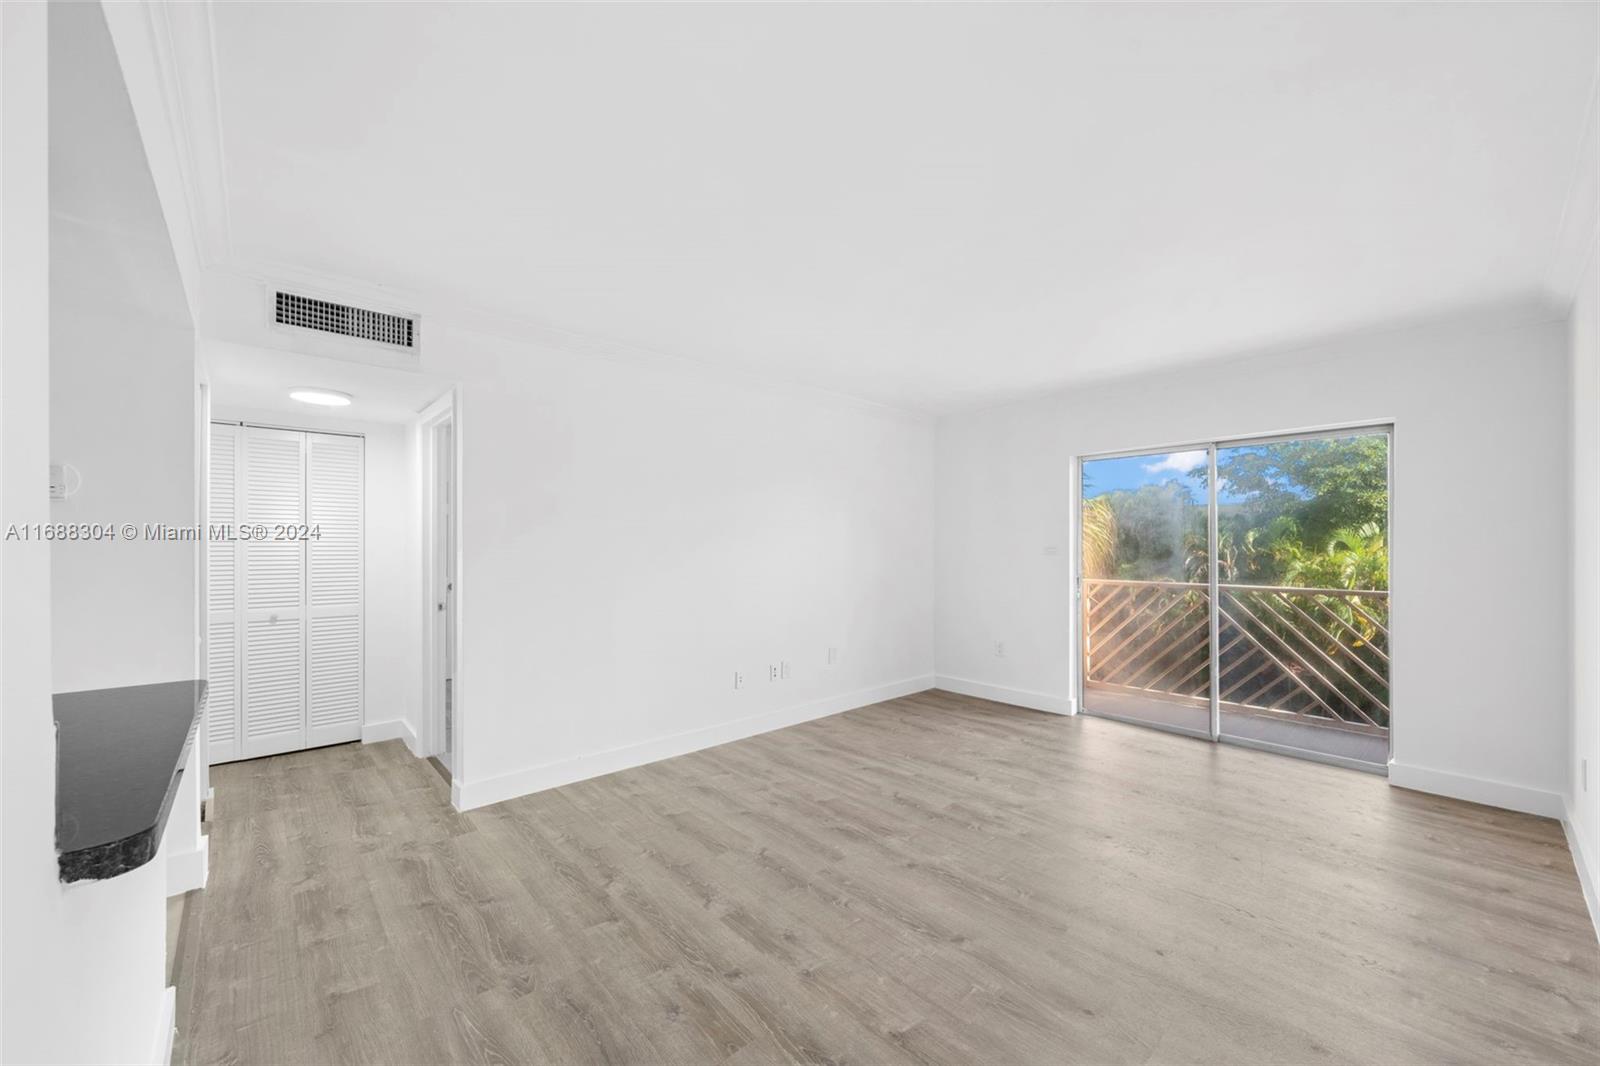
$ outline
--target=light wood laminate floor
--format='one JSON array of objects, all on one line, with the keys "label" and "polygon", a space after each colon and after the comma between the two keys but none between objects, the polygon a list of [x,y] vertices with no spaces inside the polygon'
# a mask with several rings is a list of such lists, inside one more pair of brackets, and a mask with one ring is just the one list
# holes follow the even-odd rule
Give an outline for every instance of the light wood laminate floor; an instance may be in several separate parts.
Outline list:
[{"label": "light wood laminate floor", "polygon": [[1382,778],[1093,719],[1060,718],[933,691],[467,813],[453,812],[440,774],[396,743],[338,747],[216,767],[210,886],[190,899],[180,944],[180,1054],[191,1063],[625,1062],[640,1063],[1596,1062],[1600,1057],[1600,953],[1558,823],[1390,788]]}]

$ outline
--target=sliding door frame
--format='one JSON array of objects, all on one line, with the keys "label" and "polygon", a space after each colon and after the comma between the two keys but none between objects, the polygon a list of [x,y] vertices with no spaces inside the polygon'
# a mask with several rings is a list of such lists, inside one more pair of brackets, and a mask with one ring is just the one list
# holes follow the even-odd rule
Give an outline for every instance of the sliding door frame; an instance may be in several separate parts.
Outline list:
[{"label": "sliding door frame", "polygon": [[[1395,421],[1391,419],[1355,422],[1256,435],[1079,454],[1072,461],[1071,501],[1073,609],[1071,632],[1076,650],[1076,711],[1174,734],[1261,750],[1383,775],[1394,758],[1395,717],[1393,616],[1394,586],[1393,573],[1395,510],[1394,475]],[[1217,456],[1222,449],[1313,439],[1379,435],[1386,437],[1386,508],[1385,537],[1390,556],[1389,717],[1386,765],[1381,768],[1356,760],[1222,733],[1220,692],[1219,515],[1217,484]],[[1088,710],[1086,703],[1087,641],[1082,563],[1082,483],[1086,464],[1096,460],[1127,458],[1200,450],[1207,451],[1207,513],[1210,667],[1210,735],[1195,729]]]},{"label": "sliding door frame", "polygon": [[1207,560],[1209,620],[1209,713],[1210,738],[1214,743],[1221,740],[1220,601],[1219,557],[1220,553],[1218,484],[1218,445],[1210,442],[1206,447],[1208,456],[1207,515],[1208,556]]}]

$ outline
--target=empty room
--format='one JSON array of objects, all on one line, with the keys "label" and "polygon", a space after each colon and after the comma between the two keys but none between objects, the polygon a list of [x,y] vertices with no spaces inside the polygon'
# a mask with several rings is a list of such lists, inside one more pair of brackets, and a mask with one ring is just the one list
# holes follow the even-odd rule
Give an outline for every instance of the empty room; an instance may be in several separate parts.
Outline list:
[{"label": "empty room", "polygon": [[1600,3],[637,3],[15,0],[0,5],[0,1053],[4,1064],[1243,1064],[1600,1064]]}]

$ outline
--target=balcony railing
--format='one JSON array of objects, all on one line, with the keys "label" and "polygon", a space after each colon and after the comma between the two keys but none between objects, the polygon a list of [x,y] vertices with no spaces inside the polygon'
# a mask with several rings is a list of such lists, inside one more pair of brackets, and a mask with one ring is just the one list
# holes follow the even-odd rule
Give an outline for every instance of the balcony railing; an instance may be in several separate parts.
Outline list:
[{"label": "balcony railing", "polygon": [[[1218,584],[1218,670],[1220,699],[1223,710],[1297,719],[1314,724],[1385,735],[1389,722],[1389,595],[1386,591],[1320,589],[1234,584]],[[1083,583],[1086,684],[1185,703],[1209,703],[1210,692],[1209,587],[1204,583],[1087,579]]]}]

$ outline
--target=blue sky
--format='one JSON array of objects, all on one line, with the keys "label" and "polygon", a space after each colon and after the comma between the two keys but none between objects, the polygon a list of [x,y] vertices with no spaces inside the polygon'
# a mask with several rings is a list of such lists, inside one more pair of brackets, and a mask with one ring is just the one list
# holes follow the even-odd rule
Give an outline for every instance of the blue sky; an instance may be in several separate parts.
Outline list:
[{"label": "blue sky", "polygon": [[[1084,497],[1088,498],[1120,490],[1131,490],[1145,485],[1162,484],[1174,478],[1192,486],[1197,502],[1204,503],[1204,475],[1189,477],[1188,471],[1206,466],[1208,453],[1203,449],[1118,458],[1087,460],[1083,465],[1085,482]],[[1230,494],[1224,479],[1218,501],[1224,504],[1240,502],[1245,498]]]}]

